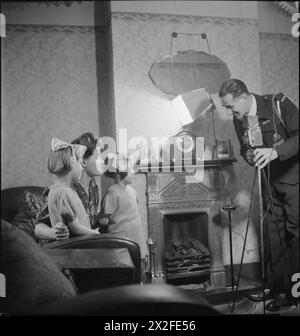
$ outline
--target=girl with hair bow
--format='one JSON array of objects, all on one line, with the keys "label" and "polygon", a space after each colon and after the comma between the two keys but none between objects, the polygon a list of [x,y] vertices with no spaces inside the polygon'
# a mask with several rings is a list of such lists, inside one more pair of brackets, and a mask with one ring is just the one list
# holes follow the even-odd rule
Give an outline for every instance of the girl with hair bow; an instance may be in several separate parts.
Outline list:
[{"label": "girl with hair bow", "polygon": [[54,138],[51,145],[51,149],[48,160],[48,171],[56,176],[56,181],[50,188],[48,199],[48,204],[51,226],[53,227],[58,223],[63,223],[68,226],[71,236],[90,234],[99,234],[99,229],[91,229],[90,219],[77,193],[72,187],[74,184],[80,180],[83,168],[82,167],[82,159],[88,147],[75,144],[70,144],[61,140]]}]

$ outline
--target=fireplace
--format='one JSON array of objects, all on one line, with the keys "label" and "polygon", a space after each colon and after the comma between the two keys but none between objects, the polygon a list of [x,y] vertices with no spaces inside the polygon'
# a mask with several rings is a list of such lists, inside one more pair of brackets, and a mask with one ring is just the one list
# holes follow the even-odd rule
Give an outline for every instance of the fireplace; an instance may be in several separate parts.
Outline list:
[{"label": "fireplace", "polygon": [[152,271],[152,278],[158,282],[181,283],[198,283],[208,280],[210,288],[226,288],[226,278],[223,260],[223,248],[222,244],[223,234],[220,211],[225,201],[221,198],[220,173],[223,168],[233,163],[235,159],[208,160],[204,162],[204,173],[202,181],[193,180],[193,173],[183,171],[179,172],[174,171],[150,170],[146,172],[147,188],[148,225],[149,237],[153,243],[151,250],[154,257],[154,265]]},{"label": "fireplace", "polygon": [[208,215],[205,211],[198,213],[193,213],[165,214],[163,220],[163,234],[164,238],[162,247],[164,252],[163,259],[163,267],[166,278],[166,282],[174,284],[183,284],[198,282],[202,282],[208,280],[210,273],[210,255],[208,247]]}]

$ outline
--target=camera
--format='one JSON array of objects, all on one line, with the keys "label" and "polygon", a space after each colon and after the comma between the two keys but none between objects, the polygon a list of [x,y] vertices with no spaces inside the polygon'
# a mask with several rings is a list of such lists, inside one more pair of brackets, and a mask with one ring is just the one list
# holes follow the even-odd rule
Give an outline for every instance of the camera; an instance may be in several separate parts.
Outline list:
[{"label": "camera", "polygon": [[258,116],[250,116],[248,115],[244,118],[243,123],[243,127],[245,128],[245,132],[243,137],[243,141],[246,146],[248,149],[246,153],[247,160],[249,164],[254,165],[254,158],[255,156],[253,152],[255,148],[262,146],[263,144],[262,134],[261,129],[259,125],[259,121]]},{"label": "camera", "polygon": [[244,120],[243,125],[246,130],[244,134],[243,140],[245,145],[249,146],[251,148],[258,147],[263,145],[263,142],[261,130],[259,123],[258,116],[249,116],[248,114]]}]

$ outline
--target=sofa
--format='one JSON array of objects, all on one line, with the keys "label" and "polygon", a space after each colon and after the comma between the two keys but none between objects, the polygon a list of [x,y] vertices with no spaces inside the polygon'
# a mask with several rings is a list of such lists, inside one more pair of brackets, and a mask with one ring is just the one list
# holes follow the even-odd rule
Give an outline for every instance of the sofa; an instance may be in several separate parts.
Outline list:
[{"label": "sofa", "polygon": [[[102,271],[88,270],[84,274],[78,270],[71,270],[70,276],[75,282],[80,293],[91,290],[99,289],[113,286],[131,284],[137,284],[141,282],[141,265],[140,248],[136,243],[127,239],[110,234],[104,234],[96,235],[97,234],[74,237],[63,241],[57,241],[48,243],[42,247],[46,252],[50,249],[114,249],[127,248],[134,266],[134,270],[130,269],[112,269],[106,270],[105,277]],[[28,219],[24,213],[18,214],[21,205],[24,198],[24,192],[29,190],[37,200],[41,201],[44,188],[40,186],[24,186],[20,187],[14,187],[1,190],[1,218],[6,221],[14,224],[18,227],[18,221],[27,224]],[[17,222],[14,221],[17,217]]]}]

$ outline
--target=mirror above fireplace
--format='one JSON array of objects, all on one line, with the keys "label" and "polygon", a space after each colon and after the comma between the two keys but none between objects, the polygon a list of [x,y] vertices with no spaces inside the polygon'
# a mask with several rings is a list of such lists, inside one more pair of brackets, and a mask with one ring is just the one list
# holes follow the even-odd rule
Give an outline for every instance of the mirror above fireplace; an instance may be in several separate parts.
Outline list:
[{"label": "mirror above fireplace", "polygon": [[172,55],[167,56],[152,64],[149,75],[154,85],[165,93],[174,96],[200,88],[206,88],[210,94],[217,93],[221,85],[225,80],[229,79],[231,75],[227,64],[218,57],[203,51],[188,50],[184,51],[179,51]]}]

